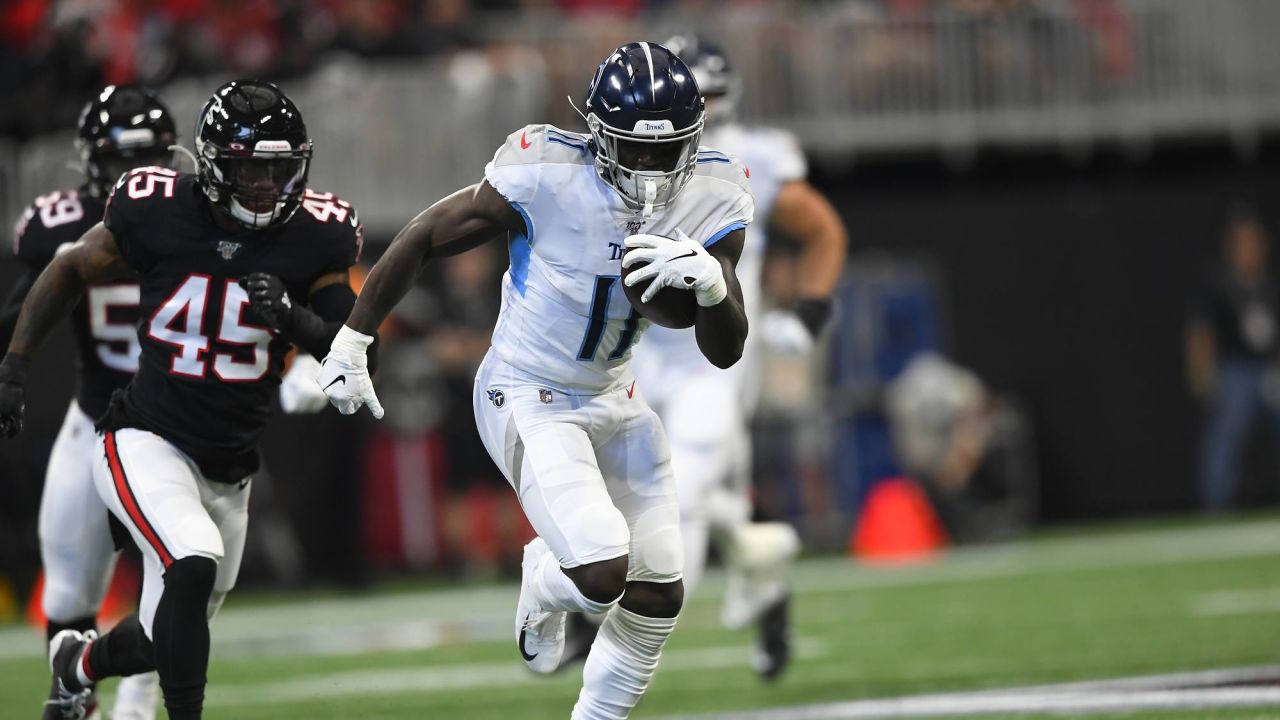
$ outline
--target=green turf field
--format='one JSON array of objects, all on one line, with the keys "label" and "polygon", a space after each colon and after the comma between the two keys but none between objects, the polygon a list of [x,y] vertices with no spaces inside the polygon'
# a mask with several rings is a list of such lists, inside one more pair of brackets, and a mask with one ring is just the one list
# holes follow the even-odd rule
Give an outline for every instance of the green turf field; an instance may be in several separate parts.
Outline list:
[{"label": "green turf field", "polygon": [[[1255,517],[1241,520],[1060,533],[1026,542],[956,551],[929,566],[865,568],[842,559],[809,559],[795,572],[799,661],[777,685],[760,685],[749,667],[750,633],[724,631],[718,626],[717,580],[713,577],[690,603],[664,656],[662,667],[636,717],[657,718],[715,713],[717,718],[941,717],[906,704],[890,714],[874,714],[875,707],[847,702],[1225,668],[1280,665],[1280,517]],[[579,685],[575,672],[547,679],[527,674],[509,638],[516,593],[514,585],[401,591],[360,596],[260,598],[233,594],[215,625],[207,719],[324,718],[567,718]],[[1126,686],[1088,685],[1067,694],[1076,699],[1114,698],[1120,705],[1087,714],[1094,718],[1280,718],[1279,668],[1266,683],[1184,697],[1155,709],[1133,708],[1126,698],[1166,697]],[[36,633],[25,628],[0,628],[0,718],[35,718],[48,681]],[[1036,705],[1063,696],[1050,689],[1000,717],[1058,717],[1087,711]],[[1227,695],[1249,707],[1219,707],[1217,699]],[[842,702],[813,712],[784,708]],[[934,704],[955,711],[951,699]]]}]

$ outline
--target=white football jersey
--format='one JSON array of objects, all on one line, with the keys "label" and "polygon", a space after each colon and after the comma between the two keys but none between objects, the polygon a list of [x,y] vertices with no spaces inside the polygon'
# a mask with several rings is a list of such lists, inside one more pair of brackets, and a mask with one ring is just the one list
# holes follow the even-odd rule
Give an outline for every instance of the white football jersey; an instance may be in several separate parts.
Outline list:
[{"label": "white football jersey", "polygon": [[[501,311],[492,338],[493,349],[502,360],[553,385],[581,391],[602,391],[622,381],[633,346],[650,324],[633,311],[620,281],[624,239],[631,234],[648,233],[674,237],[677,228],[707,247],[752,222],[754,206],[743,164],[717,151],[699,152],[695,175],[671,203],[646,217],[626,206],[619,193],[599,177],[584,135],[566,132],[549,125],[530,125],[509,136],[485,170],[485,179],[524,216],[528,234],[509,238],[510,266],[504,276]],[[681,331],[692,339],[693,330]]]},{"label": "white football jersey", "polygon": [[[779,191],[788,182],[805,179],[807,172],[807,165],[799,145],[790,133],[776,129],[727,124],[706,130],[702,138],[705,153],[710,146],[739,160],[746,168],[756,206],[761,212],[760,221],[747,228],[743,252],[736,269],[743,293],[745,307],[750,327],[743,359],[733,372],[740,377],[749,375],[755,366],[760,345],[759,322],[762,312],[761,278],[766,244],[766,230],[770,214]],[[664,367],[713,368],[698,349],[694,334],[655,326],[645,337],[644,343],[637,351],[637,372],[643,372],[645,379],[656,377],[656,364]],[[652,395],[655,388],[646,390]]]}]

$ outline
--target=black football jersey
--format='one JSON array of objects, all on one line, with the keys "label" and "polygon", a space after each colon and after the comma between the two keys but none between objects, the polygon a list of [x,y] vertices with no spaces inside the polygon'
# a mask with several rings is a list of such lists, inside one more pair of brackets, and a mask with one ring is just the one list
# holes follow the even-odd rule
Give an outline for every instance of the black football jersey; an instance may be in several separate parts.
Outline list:
[{"label": "black football jersey", "polygon": [[260,230],[230,229],[214,220],[213,210],[199,187],[196,176],[155,168],[133,170],[117,183],[108,201],[104,219],[126,261],[140,275],[140,320],[136,334],[142,347],[140,367],[120,402],[122,418],[109,424],[136,427],[158,434],[188,454],[210,475],[229,458],[253,452],[270,414],[289,344],[275,335],[252,310],[247,294],[238,283],[240,277],[260,271],[281,277],[292,301],[305,304],[311,284],[325,274],[345,271],[358,260],[363,234],[353,207],[332,195],[307,190],[300,208],[286,224]]},{"label": "black football jersey", "polygon": [[[90,286],[72,313],[72,327],[78,351],[77,402],[86,414],[96,418],[106,410],[112,392],[126,385],[138,367],[139,346],[135,331],[138,314],[139,288],[135,281],[122,281]],[[14,252],[34,279],[50,262],[60,247],[74,242],[103,218],[104,203],[85,188],[54,192],[37,198],[25,211],[18,222],[14,238]]]}]

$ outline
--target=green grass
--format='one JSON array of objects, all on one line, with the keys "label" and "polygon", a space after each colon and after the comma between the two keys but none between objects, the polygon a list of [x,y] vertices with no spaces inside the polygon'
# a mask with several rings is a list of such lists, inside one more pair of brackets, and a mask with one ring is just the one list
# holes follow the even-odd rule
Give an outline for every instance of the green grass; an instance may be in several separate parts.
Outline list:
[{"label": "green grass", "polygon": [[[839,559],[807,560],[796,572],[795,618],[802,656],[778,684],[762,685],[748,667],[751,633],[726,631],[718,625],[717,583],[711,582],[690,602],[667,649],[662,668],[635,718],[734,710],[1217,668],[1280,663],[1280,520],[1264,517],[1218,523],[1162,524],[1118,531],[1079,531],[1006,546],[959,551],[929,566],[867,569]],[[288,718],[566,718],[578,691],[578,671],[546,679],[526,675],[509,639],[514,586],[406,591],[368,596],[231,598],[215,626],[207,719],[246,720]],[[0,658],[0,719],[32,717],[47,684],[47,673],[38,656]],[[1280,716],[1280,708],[1095,714],[1090,718],[1259,718]],[[26,642],[37,648],[39,638],[12,628],[0,633],[0,650]],[[324,649],[315,642],[342,638],[345,647]],[[387,645],[406,632],[416,638],[396,648]]]}]

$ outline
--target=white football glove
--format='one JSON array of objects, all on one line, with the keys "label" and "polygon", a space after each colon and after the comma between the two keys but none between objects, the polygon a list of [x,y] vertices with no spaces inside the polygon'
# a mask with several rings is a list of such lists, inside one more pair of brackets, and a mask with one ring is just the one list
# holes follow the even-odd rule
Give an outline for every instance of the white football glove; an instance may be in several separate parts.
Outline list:
[{"label": "white football glove", "polygon": [[374,418],[379,419],[383,417],[384,411],[374,391],[372,381],[368,371],[366,350],[375,338],[355,331],[344,325],[333,340],[329,354],[322,362],[315,379],[332,404],[344,415],[354,414],[362,405],[367,405]]},{"label": "white football glove", "polygon": [[315,378],[320,366],[319,362],[309,354],[298,352],[294,357],[292,364],[282,380],[279,390],[280,407],[288,414],[313,414],[321,411],[328,405],[328,398],[316,383]]},{"label": "white football glove", "polygon": [[781,355],[803,357],[813,351],[814,341],[808,329],[796,314],[788,311],[775,309],[765,312],[761,322],[761,336],[766,344],[772,351]]},{"label": "white football glove", "polygon": [[624,240],[626,250],[622,263],[624,269],[643,261],[649,264],[632,272],[626,277],[625,284],[631,286],[653,278],[640,299],[648,303],[664,286],[694,291],[699,306],[708,307],[716,305],[727,297],[728,290],[720,263],[708,253],[704,247],[677,229],[675,238],[646,234],[631,235]]}]

